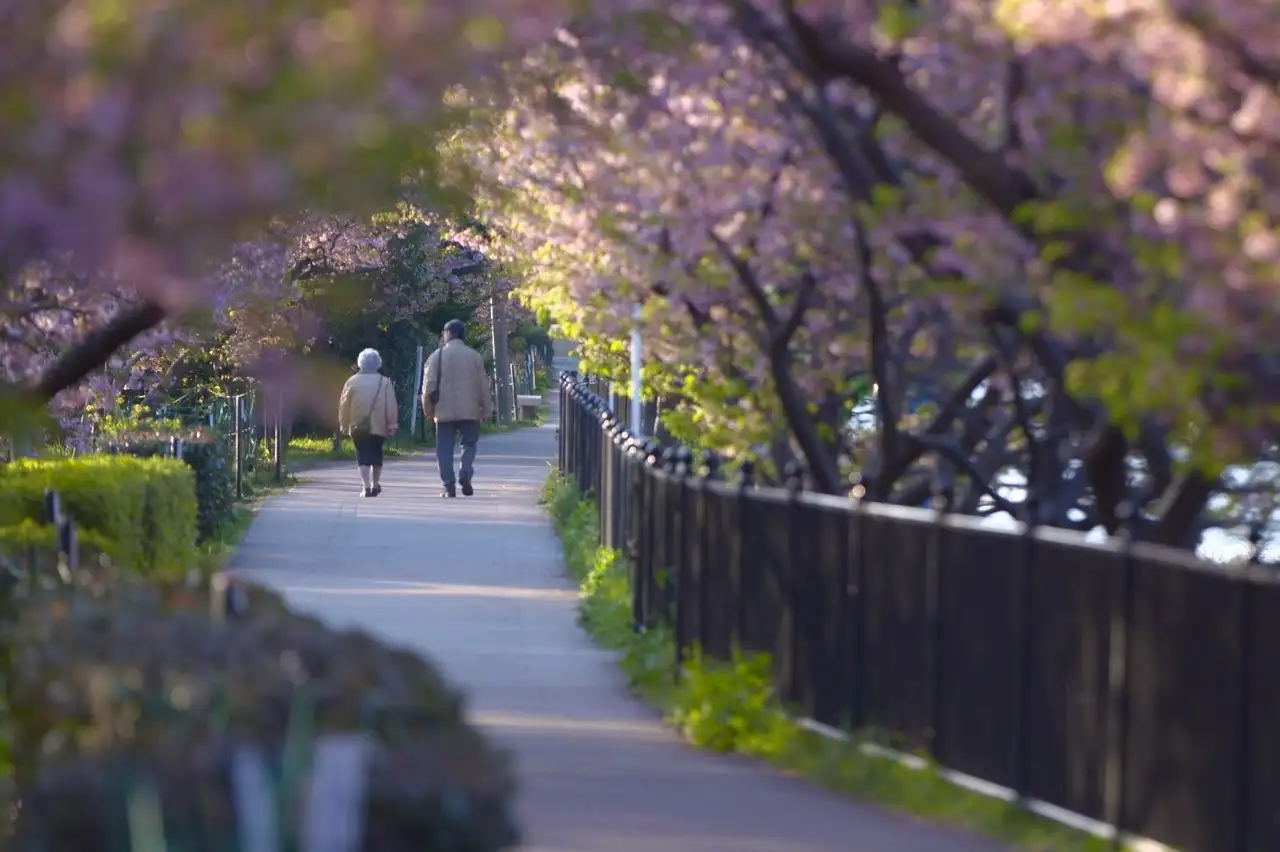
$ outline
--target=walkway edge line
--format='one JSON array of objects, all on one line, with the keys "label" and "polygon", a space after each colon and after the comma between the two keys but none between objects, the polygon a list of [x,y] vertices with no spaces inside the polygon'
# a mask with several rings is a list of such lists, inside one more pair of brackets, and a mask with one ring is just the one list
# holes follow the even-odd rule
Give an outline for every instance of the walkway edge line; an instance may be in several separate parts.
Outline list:
[{"label": "walkway edge line", "polygon": [[[980,795],[1014,804],[1040,816],[1071,828],[1105,840],[1117,837],[1115,829],[1108,824],[1055,805],[1032,798],[1021,797],[1012,789],[954,770],[934,765],[936,774],[953,784]],[[930,768],[929,764],[918,756],[871,743],[860,743],[857,748],[867,755],[890,760],[910,769],[921,770]],[[1134,852],[1178,852],[1178,850],[1151,839],[1120,833],[1118,838],[1125,848]],[[832,740],[848,743],[852,740],[845,732],[807,717],[794,719],[798,726],[814,734]]]}]

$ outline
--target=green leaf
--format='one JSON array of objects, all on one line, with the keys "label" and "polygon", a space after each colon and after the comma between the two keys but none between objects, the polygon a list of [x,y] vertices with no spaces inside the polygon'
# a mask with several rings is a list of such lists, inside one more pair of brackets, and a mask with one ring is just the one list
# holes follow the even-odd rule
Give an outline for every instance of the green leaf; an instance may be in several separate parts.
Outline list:
[{"label": "green leaf", "polygon": [[44,403],[25,389],[0,383],[0,436],[20,445],[32,440],[44,433],[54,430],[55,425]]},{"label": "green leaf", "polygon": [[877,26],[887,38],[893,41],[901,41],[913,35],[920,23],[920,15],[915,9],[904,2],[890,2],[881,7],[877,20]]}]

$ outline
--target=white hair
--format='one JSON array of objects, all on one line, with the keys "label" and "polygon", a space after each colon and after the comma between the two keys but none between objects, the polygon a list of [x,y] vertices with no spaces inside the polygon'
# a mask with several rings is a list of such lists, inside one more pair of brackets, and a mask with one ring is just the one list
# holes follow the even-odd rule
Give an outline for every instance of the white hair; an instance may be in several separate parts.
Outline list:
[{"label": "white hair", "polygon": [[377,350],[371,348],[367,348],[359,353],[357,360],[357,365],[360,370],[367,372],[373,372],[378,370],[382,364],[382,360]]}]

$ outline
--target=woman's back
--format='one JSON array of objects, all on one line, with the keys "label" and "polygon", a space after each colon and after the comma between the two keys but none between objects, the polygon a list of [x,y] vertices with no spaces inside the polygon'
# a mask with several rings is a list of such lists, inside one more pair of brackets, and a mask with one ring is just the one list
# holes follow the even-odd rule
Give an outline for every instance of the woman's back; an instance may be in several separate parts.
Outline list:
[{"label": "woman's back", "polygon": [[367,417],[370,434],[385,436],[392,434],[398,422],[398,409],[394,390],[390,380],[378,373],[362,371],[350,377],[343,390],[340,408],[340,420],[347,426],[359,424]]}]

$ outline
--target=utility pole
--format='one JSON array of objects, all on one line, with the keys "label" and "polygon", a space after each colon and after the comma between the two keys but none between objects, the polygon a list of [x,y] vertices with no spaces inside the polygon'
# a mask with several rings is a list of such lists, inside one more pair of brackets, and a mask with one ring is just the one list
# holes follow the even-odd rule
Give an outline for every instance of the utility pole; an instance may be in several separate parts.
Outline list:
[{"label": "utility pole", "polygon": [[495,288],[490,300],[495,372],[495,381],[497,396],[495,408],[498,415],[498,422],[503,425],[510,419],[513,406],[513,399],[511,393],[511,368],[508,348],[506,314],[506,295]]},{"label": "utility pole", "polygon": [[417,349],[414,388],[410,406],[411,413],[410,418],[409,434],[412,439],[417,433],[418,418],[421,396],[425,354],[425,346],[419,345]]},{"label": "utility pole", "polygon": [[628,426],[630,433],[637,437],[643,437],[644,431],[642,394],[643,340],[642,330],[643,312],[641,304],[636,302],[632,312],[631,367],[630,415]]}]

